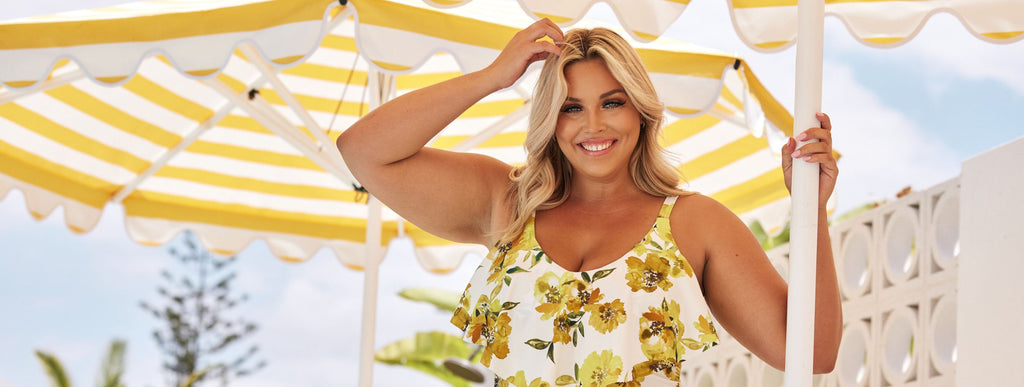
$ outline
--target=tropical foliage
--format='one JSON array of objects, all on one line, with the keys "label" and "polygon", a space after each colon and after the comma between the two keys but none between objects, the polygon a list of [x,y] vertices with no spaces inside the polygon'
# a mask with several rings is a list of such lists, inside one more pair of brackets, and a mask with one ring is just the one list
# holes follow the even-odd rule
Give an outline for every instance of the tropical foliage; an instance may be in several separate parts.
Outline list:
[{"label": "tropical foliage", "polygon": [[[111,343],[101,363],[99,373],[96,384],[97,387],[125,387],[121,381],[124,371],[125,365],[124,358],[126,350],[126,344],[124,340],[115,339]],[[54,354],[40,350],[36,350],[35,355],[46,373],[50,380],[50,386],[55,387],[70,387],[72,384],[69,376],[60,360]]]}]

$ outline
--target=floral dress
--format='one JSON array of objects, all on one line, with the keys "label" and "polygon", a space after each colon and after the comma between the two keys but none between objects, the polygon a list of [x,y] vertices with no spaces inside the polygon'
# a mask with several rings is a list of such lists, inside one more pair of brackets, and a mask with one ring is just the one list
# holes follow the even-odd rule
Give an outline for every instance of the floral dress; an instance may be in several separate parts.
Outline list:
[{"label": "floral dress", "polygon": [[542,250],[535,238],[534,217],[529,219],[520,237],[512,244],[493,248],[471,279],[451,322],[464,331],[465,340],[484,347],[480,362],[495,372],[495,384],[501,386],[678,386],[680,365],[691,351],[704,351],[717,344],[718,338],[692,267],[676,248],[668,220],[677,197],[669,197],[661,207],[657,220],[645,237],[621,258],[600,268],[583,272],[569,271],[554,263]]}]

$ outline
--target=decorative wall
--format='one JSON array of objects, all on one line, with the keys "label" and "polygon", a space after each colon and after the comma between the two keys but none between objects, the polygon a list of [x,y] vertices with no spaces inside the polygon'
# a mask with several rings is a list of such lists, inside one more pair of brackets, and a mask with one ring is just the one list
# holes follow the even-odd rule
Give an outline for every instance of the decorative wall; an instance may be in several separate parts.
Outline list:
[{"label": "decorative wall", "polygon": [[[922,192],[916,192],[831,226],[831,233],[843,303],[844,321],[843,339],[835,369],[829,374],[814,376],[814,387],[953,386],[955,377],[957,305],[956,299],[959,246],[959,179],[953,179]],[[682,386],[768,387],[783,386],[783,374],[752,355],[719,326],[722,343],[716,348],[686,363],[683,368]],[[785,279],[788,275],[788,245],[767,252],[773,264]]]}]

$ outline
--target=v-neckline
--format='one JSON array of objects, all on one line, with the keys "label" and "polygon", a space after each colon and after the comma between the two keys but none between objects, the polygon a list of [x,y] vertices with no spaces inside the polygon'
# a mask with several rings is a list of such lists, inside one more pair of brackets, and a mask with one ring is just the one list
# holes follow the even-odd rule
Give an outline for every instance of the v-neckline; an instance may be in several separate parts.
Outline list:
[{"label": "v-neckline", "polygon": [[656,216],[653,223],[639,241],[634,244],[626,251],[617,258],[596,268],[585,270],[571,270],[563,266],[551,255],[547,253],[537,237],[536,218],[536,213],[534,212],[528,221],[528,225],[532,230],[530,234],[533,243],[541,253],[547,257],[551,264],[563,271],[577,274],[596,271],[604,270],[617,263],[623,260],[633,251],[647,241],[656,227],[659,219],[662,217],[662,212],[665,205],[669,204],[670,196],[665,198],[659,206]]}]

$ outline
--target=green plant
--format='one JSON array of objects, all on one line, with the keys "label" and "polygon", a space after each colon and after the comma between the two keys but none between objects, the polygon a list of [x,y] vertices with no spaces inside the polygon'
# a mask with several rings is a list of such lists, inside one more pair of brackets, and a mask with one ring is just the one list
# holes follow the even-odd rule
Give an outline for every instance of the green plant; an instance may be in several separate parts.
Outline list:
[{"label": "green plant", "polygon": [[158,306],[142,301],[140,307],[162,322],[163,326],[153,331],[153,338],[166,357],[163,367],[168,373],[170,385],[190,387],[215,379],[225,385],[232,379],[247,376],[265,367],[266,361],[252,362],[259,349],[257,345],[252,345],[240,352],[229,351],[258,330],[257,325],[242,318],[231,318],[230,314],[236,307],[247,300],[247,295],[234,296],[231,285],[238,275],[229,268],[234,258],[218,259],[199,246],[191,233],[185,233],[182,242],[184,249],[171,248],[170,253],[183,267],[177,278],[168,271],[162,271],[165,283],[157,287],[157,292],[164,300],[163,304]]},{"label": "green plant", "polygon": [[[126,350],[126,344],[124,340],[115,339],[111,343],[101,363],[100,368],[96,383],[97,387],[125,387],[121,381],[124,371],[125,365],[124,358]],[[53,387],[71,387],[71,381],[61,361],[54,354],[40,350],[36,350],[35,355],[46,373],[50,379],[50,385]]]}]

